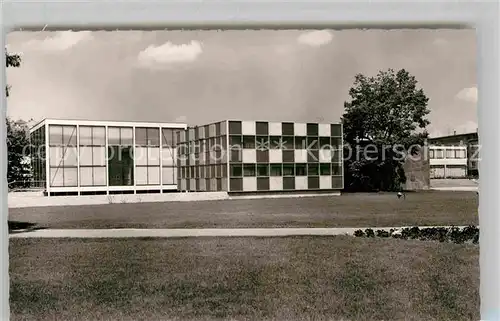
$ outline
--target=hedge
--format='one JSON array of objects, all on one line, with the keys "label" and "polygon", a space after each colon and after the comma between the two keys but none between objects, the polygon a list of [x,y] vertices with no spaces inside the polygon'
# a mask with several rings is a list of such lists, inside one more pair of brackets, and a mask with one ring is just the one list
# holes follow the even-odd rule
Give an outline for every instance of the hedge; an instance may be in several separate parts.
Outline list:
[{"label": "hedge", "polygon": [[468,243],[479,244],[479,228],[475,226],[468,226],[461,229],[457,227],[438,227],[420,228],[418,227],[404,228],[400,230],[392,229],[388,231],[384,230],[377,230],[369,229],[363,230],[359,229],[354,232],[354,236],[359,237],[376,237],[387,238],[389,237],[401,239],[416,239],[424,241],[452,242],[458,244]]}]

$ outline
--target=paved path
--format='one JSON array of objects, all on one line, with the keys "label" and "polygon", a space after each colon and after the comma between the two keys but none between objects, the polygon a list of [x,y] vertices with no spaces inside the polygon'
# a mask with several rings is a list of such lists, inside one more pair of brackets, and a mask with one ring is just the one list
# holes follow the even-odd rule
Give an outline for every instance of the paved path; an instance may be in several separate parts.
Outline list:
[{"label": "paved path", "polygon": [[[357,229],[365,230],[366,228],[359,228],[253,228],[231,229],[92,229],[48,229],[10,234],[9,238],[121,238],[144,237],[159,237],[164,238],[187,237],[237,237],[242,236],[265,237],[292,236],[320,236],[343,235],[352,235]],[[372,230],[379,230],[401,229],[406,227],[376,227]],[[433,226],[420,227],[423,228],[429,228]],[[465,226],[458,226],[457,227],[462,228]]]}]

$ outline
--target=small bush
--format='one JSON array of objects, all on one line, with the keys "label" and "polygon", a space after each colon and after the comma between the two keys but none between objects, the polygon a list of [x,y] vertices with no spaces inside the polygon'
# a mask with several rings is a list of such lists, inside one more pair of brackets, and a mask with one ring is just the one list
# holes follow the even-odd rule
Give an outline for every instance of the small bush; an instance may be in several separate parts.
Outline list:
[{"label": "small bush", "polygon": [[390,233],[386,231],[382,230],[377,230],[376,233],[377,237],[385,237],[385,238],[390,236]]},{"label": "small bush", "polygon": [[375,237],[375,234],[373,230],[371,229],[366,229],[365,232],[366,236],[369,237]]},{"label": "small bush", "polygon": [[365,235],[365,234],[360,228],[358,231],[357,229],[354,233],[354,236],[359,237],[364,237]]}]

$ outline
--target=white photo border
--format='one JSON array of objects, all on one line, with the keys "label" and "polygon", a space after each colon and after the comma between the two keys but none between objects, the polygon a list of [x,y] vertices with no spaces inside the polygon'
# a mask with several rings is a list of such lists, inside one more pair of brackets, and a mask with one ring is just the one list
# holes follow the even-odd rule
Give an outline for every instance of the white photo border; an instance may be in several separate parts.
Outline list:
[{"label": "white photo border", "polygon": [[[5,48],[7,32],[18,30],[55,30],[82,29],[86,30],[113,29],[127,30],[134,29],[216,29],[229,28],[233,29],[296,28],[386,28],[473,28],[477,29],[478,101],[478,118],[480,143],[482,147],[479,169],[483,174],[480,179],[479,212],[480,232],[480,270],[481,320],[500,320],[500,173],[498,163],[500,156],[499,66],[498,61],[499,49],[499,3],[495,1],[352,1],[250,1],[150,1],[105,1],[100,0],[74,1],[12,1],[5,0],[1,6],[2,42]],[[6,176],[7,165],[6,124],[2,120],[0,130],[0,155],[1,197],[0,206],[2,221],[0,254],[1,264],[0,320],[8,320],[10,316],[9,304],[8,247],[8,190]],[[2,117],[6,117],[6,96],[2,95],[1,106]],[[5,88],[7,74],[3,68],[1,88]]]}]

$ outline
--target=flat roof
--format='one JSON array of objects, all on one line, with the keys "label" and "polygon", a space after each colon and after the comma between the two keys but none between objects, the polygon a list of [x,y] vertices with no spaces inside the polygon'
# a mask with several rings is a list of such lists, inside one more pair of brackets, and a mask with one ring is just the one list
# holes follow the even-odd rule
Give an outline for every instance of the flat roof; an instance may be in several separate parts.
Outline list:
[{"label": "flat roof", "polygon": [[185,129],[188,127],[186,123],[170,122],[156,122],[148,121],[144,122],[124,121],[95,120],[68,119],[46,118],[36,124],[30,128],[30,133],[37,129],[46,124],[63,125],[73,125],[96,126],[119,126],[128,127],[132,126],[139,127],[158,127],[178,129]]},{"label": "flat roof", "polygon": [[434,140],[443,139],[447,139],[456,137],[456,138],[468,136],[476,136],[479,134],[476,132],[468,132],[470,133],[455,134],[442,136],[436,137],[429,137],[428,140]]}]

